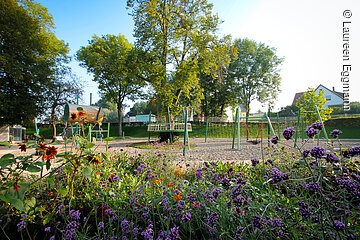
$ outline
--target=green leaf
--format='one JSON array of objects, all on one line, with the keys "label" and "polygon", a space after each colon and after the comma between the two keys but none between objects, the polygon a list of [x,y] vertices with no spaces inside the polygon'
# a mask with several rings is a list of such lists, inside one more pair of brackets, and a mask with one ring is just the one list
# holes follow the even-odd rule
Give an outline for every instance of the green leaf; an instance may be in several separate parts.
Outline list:
[{"label": "green leaf", "polygon": [[31,172],[40,172],[41,170],[41,168],[37,166],[34,165],[30,165],[26,170],[26,171]]},{"label": "green leaf", "polygon": [[90,166],[86,166],[88,167],[83,168],[83,173],[85,177],[89,180],[93,179],[92,178],[92,167]]},{"label": "green leaf", "polygon": [[85,149],[89,149],[95,146],[95,144],[93,143],[87,143],[89,144],[85,145]]},{"label": "green leaf", "polygon": [[1,157],[1,160],[9,159],[13,159],[16,157],[12,154],[9,153],[4,155]]},{"label": "green leaf", "polygon": [[108,138],[104,138],[103,141],[107,141],[106,142],[114,140],[114,137],[106,137]]},{"label": "green leaf", "polygon": [[14,198],[10,200],[10,204],[14,206],[14,207],[20,211],[25,211],[24,202],[21,200],[17,198]]},{"label": "green leaf", "polygon": [[41,167],[45,165],[46,165],[46,163],[42,161],[37,161],[39,162],[35,162],[34,164]]},{"label": "green leaf", "polygon": [[0,166],[1,168],[5,168],[10,165],[14,164],[16,161],[15,159],[0,159]]},{"label": "green leaf", "polygon": [[77,107],[77,111],[83,111],[83,108],[81,107]]},{"label": "green leaf", "polygon": [[42,138],[39,134],[35,133],[34,132],[34,136],[38,138]]},{"label": "green leaf", "polygon": [[45,225],[51,221],[53,217],[51,214],[48,214],[44,216],[43,219],[43,225]]},{"label": "green leaf", "polygon": [[50,160],[47,160],[46,163],[46,170],[49,170],[51,166]]},{"label": "green leaf", "polygon": [[26,205],[32,208],[35,207],[36,201],[35,197],[32,197],[32,198],[25,200],[25,205]]},{"label": "green leaf", "polygon": [[62,197],[65,197],[68,193],[68,189],[64,188],[59,188],[58,191]]}]

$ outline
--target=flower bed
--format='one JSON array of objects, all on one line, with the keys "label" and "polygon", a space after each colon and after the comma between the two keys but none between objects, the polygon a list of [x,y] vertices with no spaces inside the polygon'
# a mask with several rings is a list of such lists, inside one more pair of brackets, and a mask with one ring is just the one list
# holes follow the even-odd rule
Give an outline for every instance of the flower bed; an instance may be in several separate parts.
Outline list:
[{"label": "flower bed", "polygon": [[[287,140],[280,142],[274,136],[272,148],[267,149],[265,159],[252,159],[252,164],[245,164],[210,161],[200,164],[186,164],[182,162],[175,164],[163,154],[144,156],[130,156],[124,151],[110,153],[106,152],[97,153],[95,145],[81,138],[75,138],[79,147],[72,152],[58,154],[56,158],[56,167],[52,168],[50,162],[55,160],[56,149],[43,144],[38,146],[37,155],[15,158],[11,153],[0,158],[0,172],[2,179],[0,186],[0,239],[206,239],[317,239],[321,238],[338,239],[356,239],[359,229],[360,182],[359,165],[360,145],[344,150],[337,140],[326,149],[321,146],[304,149],[298,146],[296,151],[285,144],[293,145],[292,139],[293,129],[289,128],[284,131]],[[315,129],[307,132],[315,137],[320,127],[316,124],[309,127]],[[50,171],[39,178],[39,172],[44,167]],[[25,151],[27,146],[21,145],[20,150]],[[333,137],[338,138],[340,132],[336,132]]]}]

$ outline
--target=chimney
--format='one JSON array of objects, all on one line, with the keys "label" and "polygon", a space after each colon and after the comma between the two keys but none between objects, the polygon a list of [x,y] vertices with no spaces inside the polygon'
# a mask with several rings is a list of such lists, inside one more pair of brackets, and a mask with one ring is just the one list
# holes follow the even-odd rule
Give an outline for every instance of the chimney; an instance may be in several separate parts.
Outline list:
[{"label": "chimney", "polygon": [[333,90],[334,93],[335,91],[335,87],[334,86],[332,90]]}]

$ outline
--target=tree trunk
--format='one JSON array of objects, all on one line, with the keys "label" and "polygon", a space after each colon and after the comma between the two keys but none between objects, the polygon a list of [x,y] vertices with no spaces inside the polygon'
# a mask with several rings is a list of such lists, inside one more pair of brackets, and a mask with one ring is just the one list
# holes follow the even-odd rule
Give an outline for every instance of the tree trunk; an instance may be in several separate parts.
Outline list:
[{"label": "tree trunk", "polygon": [[55,108],[52,108],[51,115],[51,120],[53,131],[53,137],[52,142],[55,142],[56,141],[57,131],[56,127],[55,114]]},{"label": "tree trunk", "polygon": [[122,104],[119,100],[118,105],[118,134],[121,138],[123,130],[122,129]]},{"label": "tree trunk", "polygon": [[246,136],[247,141],[249,138],[249,131],[248,124],[249,112],[250,108],[249,110],[249,104],[247,104],[246,109],[246,129],[247,127]]}]

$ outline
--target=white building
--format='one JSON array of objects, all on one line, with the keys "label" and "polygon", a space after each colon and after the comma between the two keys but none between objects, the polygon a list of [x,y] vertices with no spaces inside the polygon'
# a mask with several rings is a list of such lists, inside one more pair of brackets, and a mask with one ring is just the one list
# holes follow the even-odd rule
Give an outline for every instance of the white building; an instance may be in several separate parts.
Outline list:
[{"label": "white building", "polygon": [[[320,91],[323,91],[324,93],[324,97],[325,97],[327,101],[325,105],[324,106],[326,107],[343,106],[344,101],[343,98],[343,93],[335,91],[335,89],[333,86],[333,90],[331,90],[320,84],[315,90],[315,91],[318,95]],[[305,92],[300,92],[295,94],[292,105],[296,105],[296,103],[299,99],[304,93]]]}]

